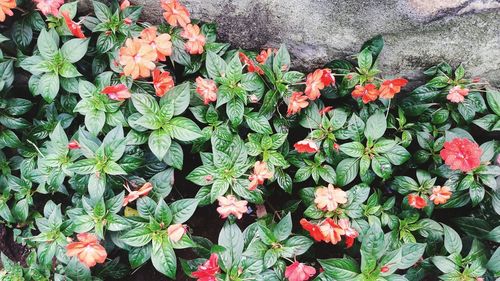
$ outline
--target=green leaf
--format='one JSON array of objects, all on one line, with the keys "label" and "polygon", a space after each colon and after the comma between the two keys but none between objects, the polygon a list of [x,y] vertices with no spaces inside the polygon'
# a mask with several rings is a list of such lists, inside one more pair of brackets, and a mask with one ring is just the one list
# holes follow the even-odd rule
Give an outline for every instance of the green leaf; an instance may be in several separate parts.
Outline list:
[{"label": "green leaf", "polygon": [[337,185],[342,186],[344,186],[352,182],[356,177],[358,173],[359,167],[359,160],[357,159],[352,158],[348,158],[343,160],[338,164],[336,171],[337,181]]},{"label": "green leaf", "polygon": [[151,260],[155,269],[156,269],[163,274],[172,279],[175,279],[177,264],[175,253],[173,249],[169,239],[165,236],[155,236],[152,242],[152,249]]},{"label": "green leaf", "polygon": [[285,45],[281,45],[273,60],[273,71],[277,77],[281,77],[282,73],[282,72],[286,72],[290,67],[291,63],[290,60],[290,56],[288,51]]},{"label": "green leaf", "polygon": [[104,126],[106,120],[106,116],[105,112],[97,110],[92,110],[86,113],[84,121],[85,125],[88,130],[93,136],[97,136]]},{"label": "green leaf", "polygon": [[358,59],[358,65],[360,69],[366,71],[370,70],[371,67],[373,63],[373,58],[369,48],[366,48],[359,53],[358,56],[357,61]]},{"label": "green leaf", "polygon": [[169,134],[164,130],[162,129],[161,129],[153,131],[149,136],[148,141],[148,146],[151,150],[152,153],[160,160],[162,160],[165,156],[169,149],[171,145],[171,138]]},{"label": "green leaf", "polygon": [[361,248],[361,271],[365,273],[369,273],[375,268],[377,264],[377,260],[383,255],[385,251],[384,238],[384,234],[382,230],[379,225],[375,224],[370,226],[370,228],[364,236]]},{"label": "green leaf", "polygon": [[372,159],[371,166],[376,175],[386,180],[390,178],[392,175],[392,166],[388,159],[382,156],[376,156]]},{"label": "green leaf", "polygon": [[139,247],[143,246],[147,244],[152,240],[153,234],[148,228],[142,227],[135,227],[137,228],[133,228],[120,237],[123,242],[133,247]]},{"label": "green leaf", "polygon": [[159,111],[159,107],[155,99],[155,98],[150,95],[146,94],[133,94],[132,97],[132,102],[135,108],[143,115],[156,115]]},{"label": "green leaf", "polygon": [[178,224],[186,222],[193,215],[196,210],[199,200],[197,199],[182,199],[174,202],[170,204],[170,208],[172,212],[172,217],[173,215],[172,222],[174,224]]},{"label": "green leaf", "polygon": [[210,191],[210,196],[211,202],[214,202],[219,196],[223,196],[229,188],[229,184],[227,181],[220,179],[216,179],[213,183],[212,187]]},{"label": "green leaf", "polygon": [[94,173],[95,174],[91,174],[89,179],[88,186],[88,191],[91,197],[91,198],[95,199],[100,198],[102,197],[105,191],[106,183],[106,179],[105,175],[102,175],[98,176]]},{"label": "green leaf", "polygon": [[346,281],[353,280],[359,275],[360,271],[359,266],[354,259],[348,257],[345,258],[335,258],[323,260],[318,260],[325,272],[330,278],[334,278],[334,280],[342,281]]},{"label": "green leaf", "polygon": [[169,125],[171,126],[171,137],[178,140],[183,141],[192,141],[202,136],[200,128],[191,120],[185,117],[176,117],[169,121]]},{"label": "green leaf", "polygon": [[373,56],[373,60],[376,60],[378,57],[383,48],[384,44],[384,40],[382,36],[381,35],[377,35],[364,43],[361,48],[361,50],[363,50],[368,49],[372,55]]},{"label": "green leaf", "polygon": [[268,119],[256,112],[251,112],[246,115],[246,121],[249,127],[254,131],[258,133],[265,134],[270,134],[272,133],[272,129],[270,125]]},{"label": "green leaf", "polygon": [[233,82],[237,82],[241,80],[243,67],[241,62],[239,58],[239,55],[236,51],[234,55],[227,65],[226,70],[226,78]]},{"label": "green leaf", "polygon": [[72,64],[68,62],[64,62],[64,64],[60,67],[59,71],[59,75],[62,77],[67,78],[72,78],[76,77],[81,76],[76,67]]},{"label": "green leaf", "polygon": [[151,258],[151,253],[152,249],[151,245],[147,245],[142,247],[134,247],[129,250],[128,257],[131,267],[134,269],[140,266],[146,262]]},{"label": "green leaf", "polygon": [[409,268],[419,261],[418,260],[422,257],[426,248],[426,244],[424,243],[407,243],[403,245],[401,249],[402,253],[400,262],[397,265],[399,269],[405,269]]},{"label": "green leaf", "polygon": [[53,36],[44,28],[41,31],[37,40],[37,46],[40,53],[44,59],[49,60],[54,58],[57,53],[59,49],[58,47],[58,43],[55,41]]},{"label": "green leaf", "polygon": [[[431,258],[431,259],[434,264],[441,272],[446,273],[456,272],[459,268],[453,261],[446,257],[442,256],[435,256]],[[455,280],[457,279],[452,279]]]},{"label": "green leaf", "polygon": [[226,221],[219,235],[218,242],[219,245],[225,248],[225,251],[220,254],[221,260],[225,267],[229,269],[234,265],[238,264],[241,258],[242,252],[243,254],[244,242],[243,244],[244,239],[243,234],[236,224]]},{"label": "green leaf", "polygon": [[51,103],[57,95],[59,91],[60,84],[59,83],[59,76],[55,73],[49,72],[42,75],[38,83],[37,90],[37,94],[41,95],[45,100],[46,102]]},{"label": "green leaf", "polygon": [[500,116],[500,92],[493,90],[489,89],[491,90],[487,90],[486,95],[487,102],[491,110],[498,116]]},{"label": "green leaf", "polygon": [[449,254],[460,254],[460,253],[462,249],[462,242],[460,237],[456,231],[452,228],[444,224],[442,224],[444,231],[444,245]]},{"label": "green leaf", "polygon": [[206,67],[208,75],[211,79],[214,79],[220,77],[224,77],[226,72],[226,62],[219,56],[216,53],[209,51],[207,53],[206,63]]},{"label": "green leaf", "polygon": [[273,233],[276,238],[278,241],[282,241],[289,237],[290,236],[292,229],[292,222],[291,215],[289,212],[285,217],[281,219],[281,220],[273,229]]},{"label": "green leaf", "polygon": [[170,103],[174,105],[174,110],[173,114],[174,116],[182,114],[186,110],[189,105],[190,99],[190,85],[189,81],[184,83],[176,86],[169,91],[161,98],[160,102],[160,106],[162,106],[166,103]]},{"label": "green leaf", "polygon": [[93,0],[92,2],[94,10],[94,12],[97,18],[102,22],[107,22],[108,20],[111,16],[112,15],[111,12],[110,7],[109,9],[107,5],[98,1]]},{"label": "green leaf", "polygon": [[66,42],[65,42],[61,48],[61,52],[64,58],[71,63],[75,63],[82,59],[83,57],[86,53],[88,48],[89,40],[90,39],[72,39]]},{"label": "green leaf", "polygon": [[484,187],[475,181],[473,181],[470,186],[469,193],[472,203],[473,206],[475,206],[480,203],[483,199],[485,194],[485,190]]},{"label": "green leaf", "polygon": [[165,225],[170,225],[173,217],[172,212],[169,207],[162,198],[158,203],[155,209],[155,213],[154,217],[158,223],[162,223]]},{"label": "green leaf", "polygon": [[378,139],[383,136],[386,130],[387,126],[387,122],[385,116],[381,111],[377,111],[376,113],[369,117],[366,123],[366,127],[364,133],[367,138],[372,138],[370,139],[374,140]]},{"label": "green leaf", "polygon": [[244,111],[244,103],[238,98],[234,98],[227,103],[226,108],[226,112],[230,121],[233,126],[235,126],[239,125],[243,121]]},{"label": "green leaf", "polygon": [[[290,258],[304,254],[314,243],[312,240],[304,236],[292,236],[285,241],[284,247],[286,254],[286,256]],[[285,256],[285,252],[283,255]]]},{"label": "green leaf", "polygon": [[364,146],[364,145],[358,142],[349,142],[351,143],[342,144],[340,147],[340,151],[351,157],[358,158],[362,156],[363,156],[365,147]]}]

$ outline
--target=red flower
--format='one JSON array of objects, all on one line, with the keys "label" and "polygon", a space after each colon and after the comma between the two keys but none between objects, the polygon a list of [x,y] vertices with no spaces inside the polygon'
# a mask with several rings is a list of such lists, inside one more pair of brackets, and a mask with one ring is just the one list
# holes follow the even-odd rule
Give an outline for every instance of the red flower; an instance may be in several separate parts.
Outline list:
[{"label": "red flower", "polygon": [[76,37],[81,38],[86,38],[83,32],[82,31],[81,26],[77,23],[73,21],[72,20],[69,15],[69,12],[67,11],[62,11],[62,15],[64,18],[66,24],[71,33]]},{"label": "red flower", "polygon": [[380,271],[381,273],[385,273],[389,271],[390,270],[388,266],[382,266]]},{"label": "red flower", "polygon": [[155,69],[152,73],[153,83],[155,90],[156,94],[158,97],[162,97],[167,92],[174,87],[174,83],[173,79],[168,71],[160,71],[159,69]]},{"label": "red flower", "polygon": [[287,111],[287,115],[289,116],[297,113],[301,111],[301,109],[305,108],[307,107],[309,103],[307,100],[307,96],[303,96],[303,92],[293,92],[291,97],[290,98]]},{"label": "red flower", "polygon": [[425,199],[420,196],[416,194],[410,194],[407,196],[408,200],[408,204],[414,208],[419,209],[421,209],[427,206],[427,202]]},{"label": "red flower", "polygon": [[267,60],[270,55],[274,52],[277,51],[270,48],[266,49],[268,50],[262,50],[259,55],[256,56],[256,60],[261,64],[264,64]]},{"label": "red flower", "polygon": [[68,148],[72,150],[73,149],[79,149],[80,147],[80,143],[79,145],[78,141],[74,140],[70,141],[68,144]]},{"label": "red flower", "polygon": [[304,218],[300,220],[300,223],[303,229],[307,231],[308,231],[312,238],[316,241],[322,241],[323,239],[323,235],[321,231],[319,226],[311,223]]},{"label": "red flower", "polygon": [[368,84],[364,86],[360,85],[356,85],[355,88],[352,93],[352,97],[356,99],[362,98],[363,103],[366,104],[373,101],[377,100],[377,99],[379,95],[379,91],[374,84]]},{"label": "red flower", "polygon": [[219,273],[220,269],[218,265],[218,258],[217,254],[213,253],[212,253],[209,259],[203,264],[198,266],[197,271],[193,272],[192,275],[193,277],[197,278],[197,281],[217,281],[216,274]]},{"label": "red flower", "polygon": [[88,233],[81,233],[77,235],[78,242],[72,242],[66,246],[66,255],[70,257],[76,256],[81,263],[88,267],[92,267],[99,263],[104,263],[107,256],[105,248],[101,245],[100,245],[96,236],[92,234]]},{"label": "red flower", "polygon": [[476,143],[466,138],[456,138],[451,141],[444,143],[444,148],[440,152],[441,157],[449,167],[453,170],[460,170],[463,172],[467,172],[471,171],[480,166],[482,150]]},{"label": "red flower", "polygon": [[315,100],[321,96],[320,91],[326,87],[335,83],[335,78],[331,73],[331,69],[317,69],[312,73],[308,74],[306,81],[306,86],[305,93],[310,100]]},{"label": "red flower", "polygon": [[319,111],[320,116],[321,115],[324,115],[334,109],[333,108],[332,106],[327,106],[325,107]]},{"label": "red flower", "polygon": [[380,87],[379,91],[380,91],[379,97],[381,98],[388,99],[392,99],[395,95],[401,91],[401,87],[404,87],[408,82],[409,81],[403,78],[396,78],[398,79],[389,80],[385,80]]},{"label": "red flower", "polygon": [[316,272],[315,268],[304,264],[297,261],[295,261],[290,265],[286,267],[285,273],[285,277],[290,281],[306,281],[316,274]]},{"label": "red flower", "polygon": [[294,148],[300,153],[313,153],[317,152],[319,148],[318,147],[316,143],[312,140],[308,139],[304,139],[304,140],[298,142],[294,144]]},{"label": "red flower", "polygon": [[201,77],[197,77],[196,80],[196,91],[203,99],[205,105],[206,105],[217,100],[217,87],[214,81],[209,79],[204,79]]},{"label": "red flower", "polygon": [[152,189],[153,189],[153,185],[149,182],[146,182],[140,189],[136,191],[131,191],[125,184],[126,189],[128,189],[129,193],[128,195],[124,197],[123,206],[125,206],[129,203],[133,201],[134,201],[140,197],[145,196],[147,196]]},{"label": "red flower", "polygon": [[240,61],[247,65],[248,72],[255,72],[261,75],[264,74],[263,70],[259,68],[259,67],[255,65],[254,61],[244,54],[245,53],[239,52]]},{"label": "red flower", "polygon": [[106,94],[113,100],[122,101],[131,97],[131,94],[125,84],[118,84],[118,85],[112,86],[108,86],[103,89],[101,93]]},{"label": "red flower", "polygon": [[120,5],[120,10],[123,10],[130,6],[130,4],[129,0],[123,0],[121,4]]}]

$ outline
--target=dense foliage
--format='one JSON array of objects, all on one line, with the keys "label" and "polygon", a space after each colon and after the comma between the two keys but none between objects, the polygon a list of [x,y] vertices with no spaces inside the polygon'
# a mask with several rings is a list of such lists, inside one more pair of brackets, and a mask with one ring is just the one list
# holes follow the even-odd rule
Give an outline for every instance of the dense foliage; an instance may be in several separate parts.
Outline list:
[{"label": "dense foliage", "polygon": [[[382,78],[377,62],[384,43],[380,35],[368,41],[351,60],[335,60],[307,75],[290,69],[291,59],[285,46],[256,53],[217,42],[215,24],[194,21],[179,0],[161,0],[164,22],[156,26],[140,21],[141,7],[112,1],[110,5],[94,1],[92,15],[78,14],[77,3],[58,0],[0,0],[0,74],[0,221],[10,234],[27,251],[19,261],[2,253],[0,280],[99,280],[122,279],[148,263],[170,279],[194,278],[201,281],[232,280],[339,280],[493,280],[500,275],[500,193],[498,185],[500,153],[500,93],[478,78],[468,79],[463,68],[441,63],[424,71],[428,82],[419,86],[402,78]],[[202,235],[217,225],[206,214],[215,209],[225,222],[217,237]],[[187,228],[196,221],[199,228]]]}]

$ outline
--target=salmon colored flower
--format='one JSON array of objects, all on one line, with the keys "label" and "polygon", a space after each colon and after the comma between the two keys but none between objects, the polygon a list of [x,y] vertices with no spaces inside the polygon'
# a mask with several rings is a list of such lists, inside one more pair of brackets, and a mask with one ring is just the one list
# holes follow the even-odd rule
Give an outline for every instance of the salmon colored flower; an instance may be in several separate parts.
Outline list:
[{"label": "salmon colored flower", "polygon": [[468,95],[469,93],[469,89],[465,88],[463,90],[460,86],[456,86],[452,88],[451,88],[448,93],[447,98],[450,102],[455,103],[460,103],[464,101],[465,99],[464,97]]},{"label": "salmon colored flower", "polygon": [[184,27],[191,22],[190,18],[190,14],[187,8],[181,4],[178,0],[174,0],[172,1],[161,1],[161,6],[165,11],[163,15],[168,24],[175,27],[178,26]]},{"label": "salmon colored flower", "polygon": [[77,142],[79,141],[73,140],[68,143],[68,148],[72,150],[74,149],[78,149],[80,148],[80,144]]},{"label": "salmon colored flower", "polygon": [[170,240],[175,243],[181,240],[183,236],[186,232],[186,229],[184,225],[180,224],[172,224],[174,225],[170,225],[167,229],[167,233]]},{"label": "salmon colored flower", "polygon": [[300,221],[300,223],[303,229],[309,232],[310,236],[316,241],[322,241],[323,239],[323,235],[319,226],[310,222],[303,218]]},{"label": "salmon colored flower", "polygon": [[63,10],[62,15],[64,18],[65,22],[68,27],[68,28],[73,35],[78,38],[86,38],[82,30],[80,25],[72,20],[69,15],[69,13],[68,11],[64,11]]},{"label": "salmon colored flower", "polygon": [[257,161],[254,166],[254,168],[253,173],[248,177],[251,182],[248,188],[250,191],[255,190],[258,186],[263,184],[266,179],[269,179],[273,177],[273,173],[269,171],[266,163],[265,162]]},{"label": "salmon colored flower", "polygon": [[264,64],[272,53],[277,51],[270,48],[269,48],[266,50],[261,50],[260,54],[256,56],[257,63]]},{"label": "salmon colored flower", "polygon": [[50,15],[57,16],[59,13],[59,8],[63,3],[64,5],[64,0],[35,0],[33,1],[38,4],[36,6],[45,16]]},{"label": "salmon colored flower", "polygon": [[150,76],[152,70],[156,67],[154,62],[157,60],[157,52],[148,43],[143,40],[136,38],[130,39],[130,38],[125,41],[125,46],[120,48],[119,55],[119,61],[122,66],[124,66],[123,70],[125,75],[130,76],[134,79],[141,77],[146,78]]},{"label": "salmon colored flower", "polygon": [[306,281],[316,274],[316,269],[313,267],[304,264],[297,261],[295,261],[290,265],[286,267],[285,273],[285,277],[290,281]]},{"label": "salmon colored flower", "polygon": [[323,235],[323,241],[327,243],[336,244],[341,241],[341,235],[345,235],[345,231],[330,218],[328,218],[320,224],[320,230]]},{"label": "salmon colored flower", "polygon": [[288,116],[295,114],[301,111],[301,109],[305,108],[308,106],[309,102],[307,101],[308,97],[303,94],[303,92],[293,92],[290,98],[288,106],[287,115]]},{"label": "salmon colored flower", "polygon": [[205,105],[209,104],[211,102],[215,102],[217,99],[217,87],[214,81],[209,79],[204,79],[201,77],[197,77],[196,80],[196,91],[203,99]]},{"label": "salmon colored flower", "polygon": [[321,115],[325,115],[326,114],[332,110],[333,110],[333,107],[331,106],[327,106],[325,107],[319,111],[320,116]]},{"label": "salmon colored flower", "polygon": [[395,95],[401,91],[401,87],[404,87],[408,82],[409,81],[403,78],[396,78],[398,79],[389,80],[385,80],[382,84],[379,89],[380,94],[379,95],[380,98],[388,99],[392,99]]},{"label": "salmon colored flower", "polygon": [[152,73],[153,83],[155,90],[157,96],[160,97],[164,96],[168,91],[174,87],[174,83],[173,79],[168,71],[160,71],[160,69],[155,69]]},{"label": "salmon colored flower", "polygon": [[0,0],[0,22],[6,21],[5,20],[7,15],[8,16],[12,16],[13,14],[12,10],[10,9],[14,9],[16,6],[16,1],[14,0]]},{"label": "salmon colored flower", "polygon": [[194,55],[197,54],[202,54],[203,52],[203,48],[205,44],[206,40],[204,35],[202,34],[201,33],[199,26],[197,25],[188,24],[180,34],[182,37],[188,40],[185,44],[186,51],[190,54]]},{"label": "salmon colored flower", "polygon": [[302,153],[314,153],[318,151],[318,145],[313,140],[309,139],[304,139],[294,144],[294,147],[297,152]]},{"label": "salmon colored flower", "polygon": [[120,10],[122,10],[122,11],[128,7],[130,6],[130,4],[129,0],[123,0],[120,5]]},{"label": "salmon colored flower", "polygon": [[429,198],[431,200],[437,205],[446,203],[451,197],[452,193],[450,190],[450,188],[446,186],[437,186],[433,188],[432,193]]},{"label": "salmon colored flower", "polygon": [[412,207],[417,209],[421,209],[427,206],[427,201],[422,197],[416,194],[410,194],[407,196],[408,200],[408,204]]},{"label": "salmon colored flower", "polygon": [[172,45],[171,38],[169,34],[161,34],[157,37],[157,28],[153,26],[152,27],[146,28],[140,33],[140,37],[154,49],[157,53],[157,59],[161,61],[166,60],[166,57],[172,55]]},{"label": "salmon colored flower", "polygon": [[254,61],[244,54],[245,53],[239,52],[239,57],[241,62],[242,62],[247,66],[248,72],[253,72],[257,73],[261,75],[264,74],[263,70],[259,67],[255,65]]},{"label": "salmon colored flower", "polygon": [[146,182],[139,190],[135,191],[131,191],[126,184],[125,187],[129,192],[129,194],[124,198],[123,205],[124,206],[128,205],[129,203],[134,201],[140,197],[145,196],[147,196],[152,189],[153,189],[153,185],[149,182]]},{"label": "salmon colored flower", "polygon": [[356,238],[360,235],[359,234],[355,229],[351,227],[350,222],[348,219],[339,219],[338,221],[338,225],[344,230],[346,238],[345,245],[346,243],[346,248],[348,248],[352,247],[353,244],[355,239]]},{"label": "salmon colored flower", "polygon": [[352,97],[356,99],[362,98],[363,103],[366,104],[373,101],[377,100],[377,99],[379,95],[379,91],[374,84],[368,84],[364,86],[358,85],[356,85],[355,88],[352,93]]},{"label": "salmon colored flower", "polygon": [[101,245],[100,245],[96,236],[92,234],[88,233],[81,233],[77,235],[78,242],[72,242],[66,246],[66,255],[70,257],[76,256],[81,263],[88,267],[92,267],[99,263],[104,263],[107,256],[105,248]]},{"label": "salmon colored flower", "polygon": [[321,96],[320,90],[322,90],[326,87],[335,83],[335,78],[331,73],[331,69],[318,69],[313,72],[307,75],[305,93],[310,100],[315,100]]},{"label": "salmon colored flower", "polygon": [[226,197],[221,196],[216,200],[218,200],[219,206],[217,209],[217,211],[223,219],[227,218],[229,215],[233,215],[239,219],[241,219],[243,215],[244,214],[248,211],[248,207],[247,206],[248,202],[245,200],[239,200],[233,195],[229,195]]},{"label": "salmon colored flower", "polygon": [[315,190],[315,198],[314,202],[315,202],[318,209],[325,211],[332,211],[336,210],[339,204],[343,204],[347,203],[347,193],[340,188],[336,188],[331,184],[329,184],[328,187],[321,187]]},{"label": "salmon colored flower", "polygon": [[478,144],[466,138],[457,138],[444,143],[444,148],[440,152],[441,157],[449,167],[453,170],[460,170],[463,172],[468,172],[473,170],[480,166],[481,161],[480,158],[482,154],[482,149],[478,145]]},{"label": "salmon colored flower", "polygon": [[220,269],[218,265],[218,258],[217,254],[213,253],[212,253],[209,259],[203,264],[198,266],[197,271],[193,272],[192,275],[193,277],[197,278],[197,281],[217,281],[216,275],[220,272]]},{"label": "salmon colored flower", "polygon": [[119,85],[109,86],[105,87],[100,93],[108,95],[110,99],[118,101],[123,101],[131,97],[131,93],[130,93],[128,88],[123,84],[117,84]]}]

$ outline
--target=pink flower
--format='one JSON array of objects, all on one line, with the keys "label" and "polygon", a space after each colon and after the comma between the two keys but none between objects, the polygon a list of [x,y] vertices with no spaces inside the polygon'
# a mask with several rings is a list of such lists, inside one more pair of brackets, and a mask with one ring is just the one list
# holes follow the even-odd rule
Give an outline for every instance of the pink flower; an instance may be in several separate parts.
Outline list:
[{"label": "pink flower", "polygon": [[79,149],[80,148],[80,144],[77,142],[79,141],[73,140],[68,143],[68,148],[71,150],[75,149]]},{"label": "pink flower", "polygon": [[186,228],[181,224],[172,224],[174,225],[170,225],[167,229],[168,236],[173,243],[177,242],[181,240],[183,235],[186,233]]},{"label": "pink flower", "polygon": [[310,139],[305,139],[301,141],[300,141],[295,144],[294,143],[294,148],[300,153],[313,153],[317,152],[319,148],[318,149],[317,143]]},{"label": "pink flower", "polygon": [[257,204],[256,207],[256,212],[257,218],[261,218],[267,215],[267,211],[265,205],[261,204]]},{"label": "pink flower", "polygon": [[123,0],[120,5],[120,10],[123,10],[130,6],[130,4],[129,0]]},{"label": "pink flower", "polygon": [[129,191],[129,195],[125,196],[123,204],[123,206],[129,205],[127,204],[133,201],[134,201],[140,197],[145,196],[147,196],[152,189],[153,189],[153,185],[149,182],[146,182],[139,190],[135,191],[131,191],[128,187],[129,186],[125,185],[126,189]]},{"label": "pink flower", "polygon": [[320,116],[321,115],[325,115],[326,114],[332,110],[333,110],[333,107],[331,106],[327,106],[325,107],[319,111]]},{"label": "pink flower", "polygon": [[239,219],[241,219],[243,215],[247,212],[248,208],[247,207],[248,202],[244,200],[239,200],[233,195],[229,195],[226,197],[221,196],[217,199],[219,203],[219,207],[217,209],[218,212],[224,220],[226,218],[230,215],[233,215]]},{"label": "pink flower", "polygon": [[448,93],[447,98],[450,102],[455,103],[460,103],[464,101],[464,97],[468,95],[469,91],[467,88],[463,89],[459,86],[454,86],[456,87],[451,88]]},{"label": "pink flower", "polygon": [[250,190],[254,190],[256,189],[258,185],[262,185],[266,179],[269,179],[273,177],[273,173],[269,171],[266,163],[265,162],[257,161],[255,164],[253,173],[248,177],[251,182],[248,188]]},{"label": "pink flower", "polygon": [[360,235],[359,234],[355,229],[351,227],[350,222],[348,219],[339,219],[338,221],[338,225],[345,231],[346,241],[345,241],[347,249],[348,248],[352,247],[353,244],[355,239],[356,238]]},{"label": "pink flower", "polygon": [[197,77],[196,80],[196,91],[203,99],[205,105],[206,105],[217,100],[217,92],[218,90],[216,85],[214,81],[209,79],[204,79],[201,77]]},{"label": "pink flower", "polygon": [[50,15],[57,16],[59,12],[59,8],[63,3],[64,5],[64,0],[35,0],[33,1],[38,4],[36,6],[45,16]]},{"label": "pink flower", "polygon": [[285,273],[285,277],[290,281],[306,281],[316,274],[316,269],[313,267],[304,264],[297,261],[286,267]]},{"label": "pink flower", "polygon": [[478,144],[466,138],[456,138],[452,140],[444,143],[444,148],[440,152],[441,157],[449,167],[453,170],[460,170],[463,172],[467,172],[471,171],[480,166],[482,150],[478,145]]},{"label": "pink flower", "polygon": [[131,93],[130,93],[128,88],[123,84],[117,84],[119,85],[112,86],[108,86],[103,89],[101,93],[106,94],[108,95],[110,99],[118,101],[123,101],[131,97]]},{"label": "pink flower", "polygon": [[220,269],[218,265],[218,258],[217,254],[213,253],[212,253],[209,259],[203,264],[198,266],[197,271],[193,272],[192,275],[193,277],[197,278],[197,281],[217,281],[216,274],[219,273]]}]

